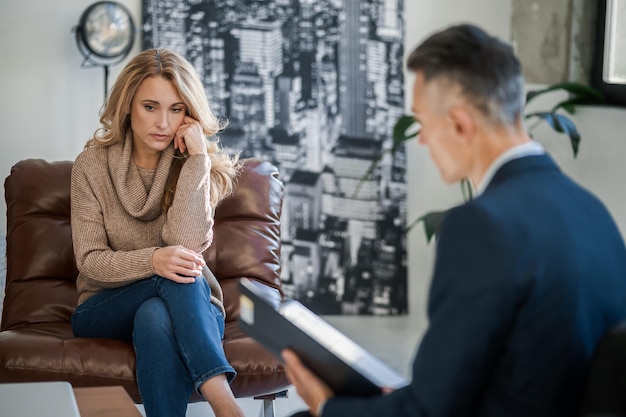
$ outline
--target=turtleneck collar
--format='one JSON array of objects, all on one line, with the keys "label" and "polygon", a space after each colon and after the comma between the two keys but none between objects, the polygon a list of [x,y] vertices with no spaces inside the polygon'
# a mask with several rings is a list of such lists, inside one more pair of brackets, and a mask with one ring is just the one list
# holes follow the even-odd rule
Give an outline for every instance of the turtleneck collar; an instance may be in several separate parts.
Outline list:
[{"label": "turtleneck collar", "polygon": [[161,203],[174,154],[173,144],[167,147],[161,154],[149,193],[145,189],[139,170],[132,160],[132,136],[128,135],[123,142],[109,146],[107,157],[110,175],[117,195],[122,205],[129,215],[143,221],[155,220],[161,213]]}]

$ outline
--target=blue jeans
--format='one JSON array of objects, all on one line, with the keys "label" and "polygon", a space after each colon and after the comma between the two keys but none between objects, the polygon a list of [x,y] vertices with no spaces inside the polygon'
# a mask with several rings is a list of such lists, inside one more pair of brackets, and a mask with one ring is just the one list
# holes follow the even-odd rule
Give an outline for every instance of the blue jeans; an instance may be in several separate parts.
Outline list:
[{"label": "blue jeans", "polygon": [[147,417],[166,417],[185,416],[189,398],[193,390],[198,390],[201,385],[210,378],[225,373],[229,383],[235,376],[235,370],[228,362],[223,351],[222,340],[224,333],[224,318],[221,310],[210,302],[210,288],[205,279],[199,276],[193,284],[180,284],[159,276],[154,276],[122,287],[102,290],[77,307],[72,317],[72,327],[76,337],[110,338],[123,340],[133,344],[136,352],[136,370],[139,389]]}]

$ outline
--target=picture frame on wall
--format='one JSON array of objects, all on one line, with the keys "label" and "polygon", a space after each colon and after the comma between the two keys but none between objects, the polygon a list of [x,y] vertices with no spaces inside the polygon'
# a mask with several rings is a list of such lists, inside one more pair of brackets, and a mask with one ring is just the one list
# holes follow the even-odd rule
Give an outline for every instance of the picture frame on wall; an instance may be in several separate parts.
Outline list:
[{"label": "picture frame on wall", "polygon": [[212,110],[220,118],[228,121],[228,127],[219,134],[220,142],[227,152],[268,161],[277,166],[285,188],[281,221],[281,277],[286,296],[299,301],[318,314],[341,315],[403,315],[408,313],[406,212],[407,188],[406,180],[407,160],[404,147],[391,155],[393,125],[404,112],[404,0],[143,0],[143,48],[166,47],[183,55],[193,64],[203,81]]}]

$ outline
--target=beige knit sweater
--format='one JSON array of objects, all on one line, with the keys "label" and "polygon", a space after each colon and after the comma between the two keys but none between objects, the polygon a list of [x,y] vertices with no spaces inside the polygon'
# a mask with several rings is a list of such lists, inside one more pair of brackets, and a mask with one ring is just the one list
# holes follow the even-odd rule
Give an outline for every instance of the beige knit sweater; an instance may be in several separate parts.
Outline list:
[{"label": "beige knit sweater", "polygon": [[[120,287],[156,274],[152,265],[152,254],[156,248],[173,245],[181,245],[200,254],[211,245],[213,235],[213,210],[209,202],[210,181],[210,157],[203,155],[194,155],[189,157],[182,167],[173,202],[166,214],[161,212],[161,202],[174,153],[172,146],[163,151],[148,192],[139,170],[131,158],[132,140],[127,140],[123,143],[104,147],[93,147],[85,149],[76,159],[72,169],[71,186],[71,223],[73,244],[79,274],[76,283],[79,294],[79,305],[101,289]],[[211,301],[224,311],[222,290],[214,275],[206,266],[202,273],[210,286],[212,294]]]}]

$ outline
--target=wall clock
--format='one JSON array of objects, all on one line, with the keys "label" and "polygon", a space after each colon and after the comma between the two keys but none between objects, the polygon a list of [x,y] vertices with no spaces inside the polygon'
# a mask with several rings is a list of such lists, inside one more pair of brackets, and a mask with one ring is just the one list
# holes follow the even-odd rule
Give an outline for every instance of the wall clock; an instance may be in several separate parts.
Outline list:
[{"label": "wall clock", "polygon": [[76,31],[78,44],[85,48],[86,55],[95,55],[101,58],[112,59],[127,55],[134,44],[135,26],[129,11],[122,5],[118,3],[110,1],[100,1],[89,6],[82,14]]},{"label": "wall clock", "polygon": [[107,91],[108,67],[122,61],[128,54],[133,46],[136,30],[135,25],[128,9],[119,3],[112,1],[99,1],[89,6],[81,15],[78,26],[75,27],[77,46],[84,58],[82,67],[104,67],[105,73],[105,96]]}]

